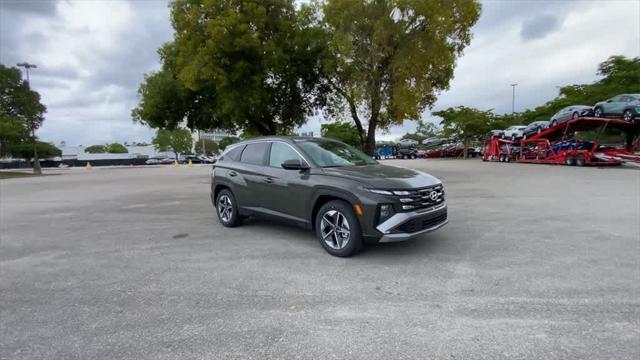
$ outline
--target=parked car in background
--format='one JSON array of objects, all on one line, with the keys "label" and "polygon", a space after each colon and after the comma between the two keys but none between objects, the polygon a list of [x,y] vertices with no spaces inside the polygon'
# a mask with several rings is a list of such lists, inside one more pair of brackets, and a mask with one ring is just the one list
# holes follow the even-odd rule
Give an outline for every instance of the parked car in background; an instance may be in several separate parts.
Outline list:
[{"label": "parked car in background", "polygon": [[543,130],[548,128],[550,122],[548,121],[535,121],[526,126],[526,127],[523,131],[523,136],[528,136],[539,133]]},{"label": "parked car in background", "polygon": [[640,94],[621,94],[605,101],[596,103],[593,109],[595,117],[612,116],[623,116],[624,120],[631,121],[640,115]]},{"label": "parked car in background", "polygon": [[580,105],[572,105],[561,109],[552,116],[550,123],[550,127],[554,127],[558,124],[565,122],[571,119],[574,119],[580,117],[593,116],[594,114],[592,106]]},{"label": "parked car in background", "polygon": [[490,137],[502,137],[504,130],[490,130]]},{"label": "parked car in background", "polygon": [[416,159],[418,156],[417,152],[417,148],[418,142],[413,140],[407,139],[403,139],[397,143],[397,158],[406,159]]},{"label": "parked car in background", "polygon": [[524,129],[528,126],[520,125],[513,125],[508,128],[502,133],[501,137],[504,138],[510,138],[513,140],[520,138],[524,136],[523,133]]}]

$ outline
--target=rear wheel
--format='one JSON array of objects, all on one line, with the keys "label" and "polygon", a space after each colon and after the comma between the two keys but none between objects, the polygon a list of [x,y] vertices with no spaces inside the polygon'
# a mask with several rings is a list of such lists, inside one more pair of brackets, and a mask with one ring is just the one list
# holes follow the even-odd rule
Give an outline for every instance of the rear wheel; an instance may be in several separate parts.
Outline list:
[{"label": "rear wheel", "polygon": [[550,127],[554,127],[557,126],[558,122],[556,120],[552,120],[550,126]]},{"label": "rear wheel", "polygon": [[575,161],[575,165],[580,166],[584,166],[585,164],[585,156],[582,154],[581,154],[577,156]]},{"label": "rear wheel", "polygon": [[234,227],[240,225],[242,222],[242,217],[239,215],[238,210],[237,203],[233,194],[230,190],[226,189],[220,191],[216,199],[216,209],[219,219],[223,226],[228,227]]},{"label": "rear wheel", "polygon": [[411,159],[416,159],[416,155],[414,154],[412,154],[411,157]]},{"label": "rear wheel", "polygon": [[570,155],[567,155],[565,159],[565,164],[569,166],[572,166],[576,164],[576,162],[574,156]]},{"label": "rear wheel", "polygon": [[631,110],[632,109],[628,109],[624,111],[623,116],[624,120],[630,122],[633,120],[633,114]]},{"label": "rear wheel", "polygon": [[542,132],[542,128],[540,127],[538,127],[537,130],[537,134],[540,134]]},{"label": "rear wheel", "polygon": [[316,216],[315,222],[316,228],[316,235],[321,244],[326,251],[333,256],[346,257],[350,256],[358,252],[362,245],[362,239],[360,226],[352,206],[347,202],[339,200],[335,200],[327,203],[320,208]]},{"label": "rear wheel", "polygon": [[577,119],[579,117],[579,113],[578,112],[574,112],[572,115],[572,119]]}]

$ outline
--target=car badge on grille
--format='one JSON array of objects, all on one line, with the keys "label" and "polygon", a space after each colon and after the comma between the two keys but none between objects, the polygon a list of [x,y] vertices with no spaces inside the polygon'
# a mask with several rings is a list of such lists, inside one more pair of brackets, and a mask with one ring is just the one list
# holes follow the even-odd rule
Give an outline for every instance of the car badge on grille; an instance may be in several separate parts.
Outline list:
[{"label": "car badge on grille", "polygon": [[431,191],[429,194],[429,198],[431,201],[435,201],[437,200],[439,195],[438,192],[434,191]]}]

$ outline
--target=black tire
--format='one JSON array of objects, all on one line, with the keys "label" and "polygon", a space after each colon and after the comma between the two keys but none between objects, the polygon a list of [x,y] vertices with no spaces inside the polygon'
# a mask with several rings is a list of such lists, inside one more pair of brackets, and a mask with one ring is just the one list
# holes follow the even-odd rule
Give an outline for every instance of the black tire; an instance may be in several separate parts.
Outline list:
[{"label": "black tire", "polygon": [[414,154],[412,154],[411,157],[411,159],[416,159],[416,155]]},{"label": "black tire", "polygon": [[578,112],[574,112],[572,115],[572,119],[578,119],[576,118],[580,117]]},{"label": "black tire", "polygon": [[558,125],[556,124],[558,124],[556,120],[552,120],[550,126],[550,127],[554,127]]},{"label": "black tire", "polygon": [[511,140],[514,141],[517,139],[516,135],[514,135],[516,134],[512,135]]},{"label": "black tire", "polygon": [[604,116],[604,114],[602,108],[598,107],[594,109],[594,116],[599,118]]},{"label": "black tire", "polygon": [[[315,228],[316,236],[324,249],[331,255],[339,257],[348,257],[354,255],[361,249],[363,241],[359,222],[356,216],[352,205],[342,200],[335,200],[326,203],[319,209],[315,219]],[[344,218],[342,224],[346,221],[348,226],[349,234],[346,244],[342,243],[344,247],[340,247],[336,240],[335,232],[327,231],[326,226],[323,230],[322,220],[325,215],[330,219],[338,219],[337,213],[341,214]],[[323,231],[330,234],[326,242],[323,236]],[[329,245],[327,241],[332,243],[336,246]]]},{"label": "black tire", "polygon": [[[219,220],[223,226],[228,227],[235,227],[241,225],[243,219],[240,215],[238,211],[237,202],[232,192],[227,189],[222,189],[218,194],[216,198],[216,211]],[[226,213],[230,216],[227,217],[223,215],[224,209],[221,202],[222,201],[226,203],[225,196],[230,202],[230,212]]]},{"label": "black tire", "polygon": [[631,109],[626,109],[623,114],[623,118],[624,120],[629,122],[633,121],[634,117],[634,116]]},{"label": "black tire", "polygon": [[565,164],[569,166],[574,166],[576,163],[575,157],[571,155],[567,155],[565,159]]},{"label": "black tire", "polygon": [[582,154],[579,155],[578,154],[575,160],[575,165],[578,166],[585,166],[585,156]]},{"label": "black tire", "polygon": [[542,128],[540,127],[538,127],[537,130],[537,134],[540,134],[542,132]]}]

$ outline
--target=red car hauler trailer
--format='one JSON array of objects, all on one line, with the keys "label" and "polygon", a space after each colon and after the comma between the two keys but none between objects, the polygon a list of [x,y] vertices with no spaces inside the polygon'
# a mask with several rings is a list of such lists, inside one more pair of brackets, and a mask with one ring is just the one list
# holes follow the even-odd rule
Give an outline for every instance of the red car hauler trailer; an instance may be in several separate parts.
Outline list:
[{"label": "red car hauler trailer", "polygon": [[[537,134],[513,141],[495,138],[490,139],[485,148],[482,159],[486,161],[490,161],[555,164],[576,165],[580,166],[589,165],[619,165],[625,162],[640,165],[640,155],[636,154],[640,140],[640,124],[638,120],[630,122],[619,119],[603,118],[581,117],[557,125],[544,130]],[[626,140],[623,148],[605,145],[601,143],[601,137],[607,129],[618,130],[626,135]],[[592,131],[596,130],[596,136],[593,142],[572,140],[576,132]]]}]

